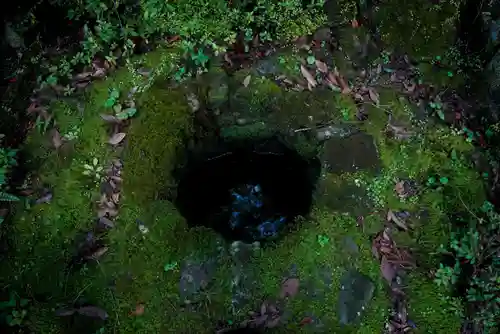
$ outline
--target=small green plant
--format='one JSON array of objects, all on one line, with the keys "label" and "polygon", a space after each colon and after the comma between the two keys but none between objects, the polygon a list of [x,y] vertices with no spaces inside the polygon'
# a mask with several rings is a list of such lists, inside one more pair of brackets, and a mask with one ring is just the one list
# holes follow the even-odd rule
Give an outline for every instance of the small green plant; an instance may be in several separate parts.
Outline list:
[{"label": "small green plant", "polygon": [[441,102],[437,101],[435,102],[430,102],[429,105],[430,109],[431,107],[431,112],[436,114],[441,120],[444,120],[445,118],[444,112],[443,111]]},{"label": "small green plant", "polygon": [[63,138],[68,141],[70,141],[78,139],[80,132],[80,128],[77,126],[75,125],[71,127],[71,130],[70,130],[63,135]]},{"label": "small green plant", "polygon": [[83,165],[84,169],[83,174],[90,177],[93,181],[98,182],[100,182],[103,176],[104,169],[99,163],[98,159],[94,158],[91,163],[86,163]]},{"label": "small green plant", "polygon": [[[435,282],[439,285],[453,290],[459,278],[467,280],[460,283],[467,285],[465,300],[471,306],[472,314],[469,314],[478,326],[483,329],[484,333],[492,333],[498,330],[498,320],[500,316],[500,260],[497,256],[500,252],[500,243],[497,238],[500,231],[500,215],[494,211],[494,206],[490,202],[486,202],[478,209],[477,213],[470,211],[471,216],[468,222],[462,219],[461,223],[468,223],[466,227],[459,229],[451,234],[450,241],[446,247],[442,246],[440,250],[448,256],[452,256],[456,260],[453,265],[441,264],[435,275]],[[460,275],[463,268],[468,268],[469,276]]]},{"label": "small green plant", "polygon": [[[0,201],[7,202],[18,201],[19,198],[7,192],[7,176],[11,168],[17,166],[16,155],[18,151],[7,148],[0,147]],[[3,221],[4,217],[0,216],[0,225]]]},{"label": "small green plant", "polygon": [[9,326],[22,326],[28,312],[26,308],[29,304],[29,300],[21,298],[14,292],[11,292],[9,300],[0,302],[0,314],[2,322],[3,322]]},{"label": "small green plant", "polygon": [[116,89],[114,88],[110,90],[109,95],[104,105],[107,108],[112,108],[118,101],[120,94],[120,92]]}]

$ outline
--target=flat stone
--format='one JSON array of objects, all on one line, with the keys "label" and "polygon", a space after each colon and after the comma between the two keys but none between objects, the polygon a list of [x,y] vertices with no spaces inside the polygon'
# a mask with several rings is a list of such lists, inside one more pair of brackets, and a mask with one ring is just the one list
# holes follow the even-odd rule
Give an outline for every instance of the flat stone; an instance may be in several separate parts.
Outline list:
[{"label": "flat stone", "polygon": [[362,170],[372,170],[377,172],[381,169],[381,165],[377,149],[373,137],[365,133],[358,133],[346,138],[332,138],[325,143],[324,154],[323,159],[327,169],[329,172],[333,173],[356,172]]},{"label": "flat stone", "polygon": [[373,204],[368,195],[366,188],[347,181],[343,181],[339,184],[334,184],[328,179],[320,181],[316,196],[318,204],[321,204],[335,211],[350,213],[356,216],[364,216],[373,211]]},{"label": "flat stone", "polygon": [[341,279],[340,285],[341,283],[338,305],[338,314],[340,323],[346,325],[356,323],[364,312],[373,296],[375,287],[371,279],[365,275],[355,270],[349,270]]}]

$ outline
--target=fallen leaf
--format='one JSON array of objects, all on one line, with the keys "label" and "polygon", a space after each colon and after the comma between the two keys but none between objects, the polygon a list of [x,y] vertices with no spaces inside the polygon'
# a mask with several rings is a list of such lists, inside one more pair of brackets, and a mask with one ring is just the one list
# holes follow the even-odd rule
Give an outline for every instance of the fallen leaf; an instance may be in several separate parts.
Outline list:
[{"label": "fallen leaf", "polygon": [[307,80],[308,84],[309,85],[313,88],[316,87],[317,83],[317,82],[311,73],[302,65],[301,66],[301,72],[305,79]]},{"label": "fallen leaf", "polygon": [[120,195],[119,193],[113,193],[111,196],[112,201],[116,204],[118,204],[119,203]]},{"label": "fallen leaf", "polygon": [[142,303],[138,303],[136,306],[135,310],[131,311],[129,314],[131,316],[140,316],[144,314],[145,309],[145,305]]},{"label": "fallen leaf", "polygon": [[379,95],[375,90],[375,89],[371,87],[367,89],[369,90],[368,91],[370,99],[377,105],[379,105]]},{"label": "fallen leaf", "polygon": [[112,209],[107,207],[102,207],[97,211],[97,215],[99,218],[104,217],[107,215],[110,217],[115,217],[118,215],[118,211],[116,209]]},{"label": "fallen leaf", "polygon": [[92,72],[88,71],[87,72],[83,72],[75,75],[73,78],[74,81],[80,81],[89,79],[92,75]]},{"label": "fallen leaf", "polygon": [[98,220],[98,225],[104,229],[110,229],[114,228],[114,223],[109,219],[104,217],[100,217]]},{"label": "fallen leaf", "polygon": [[107,320],[108,316],[107,312],[101,308],[94,306],[85,306],[77,309],[76,312],[77,312],[82,315],[94,318],[99,318],[103,320]]},{"label": "fallen leaf", "polygon": [[246,87],[248,87],[249,84],[251,79],[251,75],[247,75],[249,76],[246,76],[243,82],[243,86]]},{"label": "fallen leaf", "polygon": [[56,149],[60,148],[63,144],[63,139],[58,130],[57,129],[53,129],[52,134],[52,143],[55,149]]},{"label": "fallen leaf", "polygon": [[300,282],[298,278],[287,278],[283,283],[281,289],[280,297],[283,298],[292,297],[296,296],[299,290],[299,284]]},{"label": "fallen leaf", "polygon": [[119,133],[117,133],[110,138],[108,142],[112,145],[117,145],[121,142],[122,142],[126,135],[125,133],[121,132]]},{"label": "fallen leaf", "polygon": [[387,221],[391,221],[395,223],[396,225],[400,227],[406,231],[408,230],[408,228],[404,222],[404,221],[400,219],[396,216],[392,210],[389,210],[387,214]]},{"label": "fallen leaf", "polygon": [[339,86],[339,84],[334,74],[332,73],[328,73],[327,78],[333,85]]},{"label": "fallen leaf", "polygon": [[315,60],[316,66],[320,72],[324,73],[328,73],[328,66],[323,62],[317,59]]},{"label": "fallen leaf", "polygon": [[265,315],[267,312],[267,302],[263,302],[261,305],[260,311],[260,315]]},{"label": "fallen leaf", "polygon": [[91,254],[84,257],[84,259],[89,260],[97,260],[101,258],[108,250],[108,247],[100,247]]},{"label": "fallen leaf", "polygon": [[388,262],[386,257],[382,256],[380,267],[382,275],[390,284],[396,276],[396,271],[393,265]]},{"label": "fallen leaf", "polygon": [[405,187],[405,183],[404,181],[401,181],[397,182],[394,188],[395,192],[400,196],[404,196],[406,194]]},{"label": "fallen leaf", "polygon": [[50,191],[48,192],[39,198],[35,201],[35,204],[39,204],[48,203],[52,200],[53,196],[53,195]]},{"label": "fallen leaf", "polygon": [[66,317],[64,316],[69,316],[73,315],[76,311],[76,309],[59,309],[55,311],[55,315],[57,316]]},{"label": "fallen leaf", "polygon": [[110,115],[104,114],[102,114],[100,115],[103,120],[107,122],[114,123],[119,123],[120,121],[117,117]]},{"label": "fallen leaf", "polygon": [[339,72],[337,68],[335,68],[334,71],[333,75],[334,75],[341,89],[341,92],[344,94],[350,94],[351,92],[351,90],[349,86],[342,75]]},{"label": "fallen leaf", "polygon": [[100,68],[94,71],[92,76],[95,78],[102,78],[106,76],[106,70],[104,68]]}]

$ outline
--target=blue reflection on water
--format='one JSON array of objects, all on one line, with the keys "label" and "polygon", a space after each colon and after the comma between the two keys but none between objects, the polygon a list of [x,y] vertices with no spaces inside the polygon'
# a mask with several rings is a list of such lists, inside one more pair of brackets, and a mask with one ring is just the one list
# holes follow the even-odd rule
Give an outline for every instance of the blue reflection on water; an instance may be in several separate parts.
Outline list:
[{"label": "blue reflection on water", "polygon": [[264,206],[264,200],[261,185],[246,184],[231,191],[231,194],[233,199],[231,207],[230,223],[231,229],[242,228],[249,230],[257,239],[270,238],[277,236],[280,229],[287,220],[284,216],[271,217],[263,217],[262,210]]}]

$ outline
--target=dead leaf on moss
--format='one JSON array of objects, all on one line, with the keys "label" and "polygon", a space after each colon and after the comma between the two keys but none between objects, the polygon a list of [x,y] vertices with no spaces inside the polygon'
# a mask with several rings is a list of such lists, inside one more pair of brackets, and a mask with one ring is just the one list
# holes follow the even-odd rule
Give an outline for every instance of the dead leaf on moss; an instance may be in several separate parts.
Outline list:
[{"label": "dead leaf on moss", "polygon": [[307,81],[308,83],[308,87],[316,88],[317,82],[312,74],[302,65],[301,66],[301,72],[304,77]]},{"label": "dead leaf on moss", "polygon": [[60,133],[57,129],[53,129],[51,139],[52,139],[52,143],[55,149],[56,149],[60,148],[63,144],[63,139]]},{"label": "dead leaf on moss", "polygon": [[297,295],[299,288],[300,282],[298,278],[287,278],[283,283],[281,288],[280,297],[281,298],[293,297]]},{"label": "dead leaf on moss", "polygon": [[115,225],[114,224],[110,219],[104,217],[100,217],[97,222],[98,228],[105,230],[114,228]]},{"label": "dead leaf on moss", "polygon": [[117,145],[122,142],[126,135],[125,133],[121,132],[119,133],[117,133],[110,138],[108,142],[112,145]]},{"label": "dead leaf on moss", "polygon": [[316,66],[320,72],[324,73],[328,73],[328,66],[323,62],[317,59],[314,61],[316,62]]},{"label": "dead leaf on moss", "polygon": [[342,75],[339,72],[337,68],[334,68],[333,76],[334,76],[338,84],[338,85],[341,89],[342,94],[350,94],[351,92],[351,90],[349,86]]},{"label": "dead leaf on moss", "polygon": [[131,316],[139,316],[143,315],[145,310],[145,306],[144,303],[138,303],[135,309],[128,314]]},{"label": "dead leaf on moss", "polygon": [[76,310],[77,309],[59,309],[55,311],[55,315],[61,317],[71,316],[75,314]]},{"label": "dead leaf on moss", "polygon": [[116,117],[112,115],[102,114],[100,114],[101,118],[106,122],[113,123],[120,123],[120,120]]},{"label": "dead leaf on moss", "polygon": [[386,256],[382,256],[380,267],[382,275],[389,283],[393,283],[392,282],[396,276],[396,270],[394,266],[387,260]]},{"label": "dead leaf on moss", "polygon": [[379,105],[380,101],[378,92],[376,92],[374,88],[370,87],[368,88],[368,92],[370,99],[376,104],[374,105]]},{"label": "dead leaf on moss", "polygon": [[107,312],[101,308],[94,306],[86,306],[76,309],[76,312],[82,315],[94,318],[99,318],[103,320],[107,320],[108,316]]},{"label": "dead leaf on moss", "polygon": [[395,223],[396,225],[400,227],[406,231],[408,230],[408,226],[406,224],[402,219],[398,218],[396,214],[391,210],[389,210],[387,214],[387,221],[391,221]]},{"label": "dead leaf on moss", "polygon": [[97,214],[99,218],[104,217],[107,215],[110,217],[115,217],[118,215],[118,211],[115,209],[114,209],[107,207],[101,207],[97,212]]},{"label": "dead leaf on moss", "polygon": [[84,259],[89,260],[98,260],[108,251],[108,247],[100,247],[90,254],[86,256],[84,256]]},{"label": "dead leaf on moss", "polygon": [[251,75],[248,75],[248,77],[247,75],[243,81],[243,85],[244,87],[248,87],[249,83],[250,85]]}]

